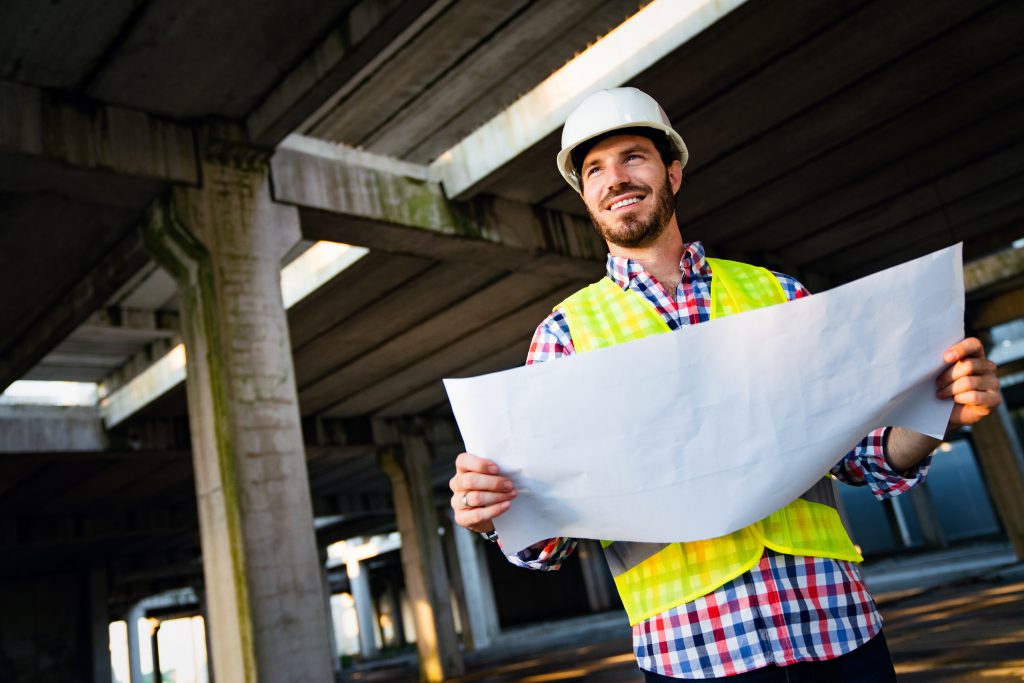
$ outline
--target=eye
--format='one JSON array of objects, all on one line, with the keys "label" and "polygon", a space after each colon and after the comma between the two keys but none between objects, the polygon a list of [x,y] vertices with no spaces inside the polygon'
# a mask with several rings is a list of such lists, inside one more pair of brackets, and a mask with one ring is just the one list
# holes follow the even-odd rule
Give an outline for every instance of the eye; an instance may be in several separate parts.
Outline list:
[{"label": "eye", "polygon": [[584,177],[591,177],[597,173],[601,168],[595,165],[587,168],[584,172]]}]

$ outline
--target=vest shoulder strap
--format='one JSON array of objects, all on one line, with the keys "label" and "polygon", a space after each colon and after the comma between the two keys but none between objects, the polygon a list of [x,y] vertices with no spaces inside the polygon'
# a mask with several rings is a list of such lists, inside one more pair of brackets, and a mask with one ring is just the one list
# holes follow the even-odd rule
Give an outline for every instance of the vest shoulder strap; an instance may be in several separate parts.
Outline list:
[{"label": "vest shoulder strap", "polygon": [[555,308],[561,310],[569,326],[576,351],[580,353],[670,331],[669,327],[654,307],[640,294],[631,290],[624,290],[609,278],[605,277],[570,296]]},{"label": "vest shoulder strap", "polygon": [[787,297],[777,277],[770,271],[764,268],[730,260],[714,258],[707,258],[712,272],[711,319],[775,304],[787,302]]}]

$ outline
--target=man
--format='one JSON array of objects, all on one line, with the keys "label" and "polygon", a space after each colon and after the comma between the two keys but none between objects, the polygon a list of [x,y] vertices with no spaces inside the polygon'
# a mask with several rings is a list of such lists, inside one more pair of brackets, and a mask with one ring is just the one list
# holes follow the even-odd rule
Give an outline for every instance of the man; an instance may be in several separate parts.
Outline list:
[{"label": "man", "polygon": [[[694,543],[646,544],[602,543],[633,626],[635,655],[649,682],[683,678],[773,681],[882,681],[895,679],[878,612],[854,564],[861,559],[839,520],[829,480],[825,479],[804,496],[757,523],[727,536]],[[608,245],[607,278],[567,298],[537,327],[527,363],[540,362],[706,321],[715,317],[807,296],[807,290],[793,278],[744,264],[707,258],[700,242],[684,243],[675,217],[675,199],[689,153],[659,104],[634,88],[619,88],[590,95],[567,119],[557,160],[560,172],[582,197],[595,228]],[[867,486],[881,499],[904,492],[925,477],[936,440],[898,427],[873,431],[835,465],[830,474],[847,483]],[[954,400],[949,429],[974,424],[1000,404],[994,365],[985,358],[981,342],[970,337],[947,349],[943,360],[951,365],[936,380],[938,398]],[[495,540],[492,519],[508,510],[517,492],[492,461],[464,452],[456,460],[457,473],[450,482],[456,522]],[[504,548],[513,564],[540,570],[557,569],[575,546],[575,539],[557,538],[523,549]],[[633,325],[632,319],[647,316],[648,325]]]}]

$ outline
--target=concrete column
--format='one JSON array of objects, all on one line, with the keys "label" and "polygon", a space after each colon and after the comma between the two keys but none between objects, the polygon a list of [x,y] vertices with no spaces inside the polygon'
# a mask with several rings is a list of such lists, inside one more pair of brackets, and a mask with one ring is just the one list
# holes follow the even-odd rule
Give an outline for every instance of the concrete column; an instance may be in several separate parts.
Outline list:
[{"label": "concrete column", "polygon": [[934,503],[927,485],[927,480],[920,483],[904,495],[913,510],[926,545],[934,547],[946,547],[947,544],[936,513]]},{"label": "concrete column", "polygon": [[89,579],[89,588],[93,666],[92,679],[94,683],[111,683],[113,676],[110,654],[108,595],[107,575],[104,567],[93,567],[90,572]]},{"label": "concrete column", "polygon": [[321,582],[288,329],[279,285],[280,260],[300,236],[297,211],[272,202],[265,156],[232,142],[224,130],[203,137],[202,188],[175,188],[169,201],[157,203],[147,217],[145,234],[148,249],[178,282],[183,336],[188,360],[187,394],[215,678],[221,681],[328,681],[332,675]]},{"label": "concrete column", "polygon": [[159,639],[159,633],[161,625],[160,621],[154,621],[151,625],[150,636],[151,658],[153,665],[153,672],[152,679],[153,683],[162,683],[162,669],[160,660]]},{"label": "concrete column", "polygon": [[488,551],[498,552],[498,548],[484,547],[494,545],[482,540],[480,536],[460,526],[452,524],[454,543],[458,559],[466,605],[466,617],[463,622],[471,636],[467,645],[473,649],[485,648],[493,642],[500,632],[496,602],[490,573],[484,553]]},{"label": "concrete column", "polygon": [[325,627],[328,639],[332,661],[332,668],[335,674],[339,674],[341,670],[340,659],[338,653],[338,648],[330,601],[331,601],[332,593],[326,565],[326,549],[320,555],[324,605],[325,613]]},{"label": "concrete column", "polygon": [[212,652],[210,636],[210,621],[205,588],[196,591],[201,613],[203,617],[204,633],[204,641],[206,649],[206,665],[207,669],[208,683],[215,683],[214,671],[212,660]]},{"label": "concrete column", "polygon": [[1024,458],[1007,410],[1002,404],[994,413],[972,427],[972,437],[978,461],[986,482],[994,507],[1013,546],[1018,559],[1024,561]]},{"label": "concrete column", "polygon": [[430,478],[430,458],[428,445],[422,435],[400,432],[400,447],[382,448],[379,457],[381,467],[390,478],[398,528],[402,538],[401,555],[406,587],[412,603],[422,680],[437,681],[464,674],[464,664],[454,626],[447,573],[440,539],[437,532],[439,524]]},{"label": "concrete column", "polygon": [[472,630],[468,615],[467,595],[464,588],[464,582],[456,546],[455,524],[450,506],[446,506],[444,510],[438,512],[438,519],[442,530],[441,539],[445,563],[448,573],[451,600],[453,607],[453,618],[456,631],[461,637],[461,641],[465,650],[470,650],[474,648]]},{"label": "concrete column", "polygon": [[142,683],[143,679],[141,668],[140,649],[141,645],[139,635],[138,621],[144,616],[144,610],[142,600],[131,607],[126,617],[127,625],[128,648],[130,683]]},{"label": "concrete column", "polygon": [[578,543],[576,551],[581,565],[583,579],[589,606],[592,612],[601,612],[611,609],[613,603],[610,573],[602,552],[599,542],[592,540],[582,540]]},{"label": "concrete column", "polygon": [[407,643],[403,613],[401,601],[401,593],[395,577],[388,577],[386,597],[392,618],[394,623],[395,635],[395,645],[398,647],[404,647]]},{"label": "concrete column", "polygon": [[365,658],[374,657],[378,652],[375,635],[377,628],[377,615],[370,588],[368,571],[356,560],[349,560],[346,566],[351,592],[354,600],[359,631],[360,653]]}]

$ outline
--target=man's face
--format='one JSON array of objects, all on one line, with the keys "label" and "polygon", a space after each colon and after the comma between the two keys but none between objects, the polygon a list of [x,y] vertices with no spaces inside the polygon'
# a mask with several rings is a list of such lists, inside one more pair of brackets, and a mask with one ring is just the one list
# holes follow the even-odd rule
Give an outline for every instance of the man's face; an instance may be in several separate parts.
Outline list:
[{"label": "man's face", "polygon": [[674,215],[674,194],[681,181],[681,170],[677,161],[667,169],[652,141],[643,136],[622,135],[608,138],[595,145],[586,155],[580,170],[583,191],[582,196],[593,224],[603,239],[610,243],[626,248],[639,248],[652,245],[670,224]]}]

